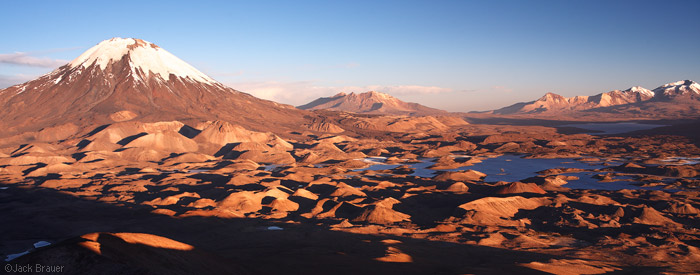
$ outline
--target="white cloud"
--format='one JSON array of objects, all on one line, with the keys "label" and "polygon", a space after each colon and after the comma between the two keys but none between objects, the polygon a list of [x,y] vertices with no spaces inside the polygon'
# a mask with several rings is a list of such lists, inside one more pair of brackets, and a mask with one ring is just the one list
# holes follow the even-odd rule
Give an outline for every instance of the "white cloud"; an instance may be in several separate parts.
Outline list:
[{"label": "white cloud", "polygon": [[513,89],[504,86],[500,86],[496,85],[498,86],[492,86],[490,90],[490,91],[499,92],[503,92],[508,93],[513,92]]},{"label": "white cloud", "polygon": [[0,75],[0,89],[2,89],[15,85],[20,84],[34,79],[38,76],[34,75],[17,74],[15,75]]},{"label": "white cloud", "polygon": [[360,64],[355,62],[351,62],[344,64],[340,67],[347,69],[351,69],[360,67]]},{"label": "white cloud", "polygon": [[287,82],[271,81],[260,81],[256,82],[243,82],[227,83],[227,85],[233,88],[253,95],[260,98],[271,100],[282,103],[295,105],[295,106],[307,103],[319,97],[331,95],[340,91],[338,88],[326,87],[314,85],[314,82],[308,81]]},{"label": "white cloud", "polygon": [[233,88],[253,95],[257,97],[297,106],[305,104],[320,97],[327,97],[342,92],[348,93],[353,92],[359,93],[369,91],[377,91],[397,96],[410,95],[418,95],[433,94],[453,92],[454,90],[446,88],[431,86],[408,85],[386,86],[379,85],[359,86],[342,86],[338,87],[318,85],[313,81],[282,82],[274,81],[260,81],[256,82],[230,82],[225,84]]},{"label": "white cloud", "polygon": [[17,53],[5,54],[0,54],[0,63],[9,64],[37,67],[52,68],[56,68],[70,62],[66,60],[47,58],[49,57],[38,57],[32,56],[27,53],[21,52],[15,52]]},{"label": "white cloud", "polygon": [[392,86],[387,86],[371,85],[366,87],[367,90],[382,92],[395,95],[406,95],[429,94],[435,94],[453,92],[454,90],[452,89],[433,86],[406,85]]}]

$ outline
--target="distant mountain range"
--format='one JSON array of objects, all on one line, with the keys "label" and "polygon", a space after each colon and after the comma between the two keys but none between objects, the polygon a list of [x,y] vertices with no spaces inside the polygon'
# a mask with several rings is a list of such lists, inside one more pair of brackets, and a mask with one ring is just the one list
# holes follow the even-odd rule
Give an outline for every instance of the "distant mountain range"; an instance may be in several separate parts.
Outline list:
[{"label": "distant mountain range", "polygon": [[434,115],[446,115],[448,112],[415,103],[404,102],[388,94],[374,91],[362,93],[353,93],[347,94],[343,93],[339,93],[331,97],[325,97],[319,98],[305,105],[298,106],[299,109],[308,110],[322,110],[320,109],[366,114],[403,115],[417,116]]},{"label": "distant mountain range", "polygon": [[[546,114],[569,113],[580,111],[591,111],[595,110],[608,112],[613,111],[621,112],[633,106],[640,107],[638,106],[653,105],[657,108],[662,105],[668,105],[669,102],[688,104],[689,103],[696,103],[700,104],[700,84],[690,80],[684,80],[663,85],[653,90],[649,90],[642,87],[636,86],[622,91],[616,90],[599,94],[592,96],[577,96],[568,98],[554,93],[547,93],[542,97],[534,101],[518,103],[499,109],[492,111],[492,113],[504,115],[517,114]],[[673,106],[666,106],[668,109]]]}]

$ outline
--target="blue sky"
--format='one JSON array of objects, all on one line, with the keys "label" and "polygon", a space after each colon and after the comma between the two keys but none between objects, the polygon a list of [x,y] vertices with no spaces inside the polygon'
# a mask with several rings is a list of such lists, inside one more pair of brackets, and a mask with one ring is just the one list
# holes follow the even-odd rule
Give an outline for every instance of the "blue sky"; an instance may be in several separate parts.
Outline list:
[{"label": "blue sky", "polygon": [[684,79],[700,80],[700,1],[497,1],[150,1],[114,1],[107,3],[88,1],[2,1],[3,11],[0,50],[0,88],[17,84],[51,71],[103,40],[113,37],[135,37],[155,43],[225,84],[257,96],[299,106],[319,96],[329,96],[339,92],[360,92],[371,90],[390,93],[398,98],[452,111],[486,110],[535,99],[549,91],[567,96],[588,95],[639,85],[651,89],[666,83]]}]

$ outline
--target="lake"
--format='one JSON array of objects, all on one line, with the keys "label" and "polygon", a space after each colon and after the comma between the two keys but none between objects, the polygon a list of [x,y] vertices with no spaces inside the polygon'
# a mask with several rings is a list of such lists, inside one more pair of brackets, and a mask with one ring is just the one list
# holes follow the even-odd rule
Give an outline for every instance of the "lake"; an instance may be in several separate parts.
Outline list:
[{"label": "lake", "polygon": [[[477,163],[471,166],[466,166],[455,169],[434,170],[426,168],[436,163],[434,158],[424,158],[418,163],[406,164],[415,170],[410,175],[419,177],[432,178],[440,171],[453,171],[476,170],[487,174],[484,182],[495,182],[499,181],[512,182],[523,180],[531,177],[538,176],[537,172],[553,168],[576,168],[588,170],[583,172],[569,173],[562,174],[565,175],[578,176],[579,180],[572,180],[562,186],[567,188],[578,189],[615,190],[630,189],[661,190],[661,187],[644,187],[636,186],[630,177],[615,177],[620,181],[606,182],[601,182],[593,176],[603,172],[596,172],[592,170],[608,167],[601,162],[582,162],[572,158],[540,159],[526,159],[519,155],[503,155],[493,158],[483,159],[481,163]],[[384,164],[383,159],[377,158],[369,158],[364,160],[372,164],[370,167],[352,170],[354,171],[373,170],[385,170],[397,168],[402,165],[394,164]],[[613,163],[608,165],[619,165],[622,163]]]}]

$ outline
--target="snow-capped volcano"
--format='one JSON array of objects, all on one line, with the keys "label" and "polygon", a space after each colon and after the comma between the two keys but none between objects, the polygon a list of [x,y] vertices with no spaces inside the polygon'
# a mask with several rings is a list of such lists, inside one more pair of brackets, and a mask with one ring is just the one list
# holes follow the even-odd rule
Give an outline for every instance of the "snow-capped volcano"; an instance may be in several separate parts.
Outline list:
[{"label": "snow-capped volcano", "polygon": [[155,44],[140,39],[124,38],[114,38],[102,42],[91,48],[69,63],[37,79],[0,90],[0,124],[10,125],[18,130],[29,130],[59,123],[86,121],[90,123],[113,123],[115,117],[154,121],[186,119],[205,120],[224,119],[255,130],[268,130],[274,127],[298,125],[304,121],[304,112],[290,106],[260,99],[225,86],[206,75]]},{"label": "snow-capped volcano", "polygon": [[132,74],[135,75],[139,72],[143,73],[147,77],[152,74],[165,80],[169,79],[171,74],[184,79],[187,78],[193,80],[212,84],[217,82],[212,79],[170,53],[154,44],[140,39],[126,38],[113,38],[109,40],[106,40],[91,48],[75,59],[68,64],[71,68],[81,67],[86,68],[95,65],[104,70],[111,64],[118,62],[124,58],[129,58],[128,63],[132,70]]}]

